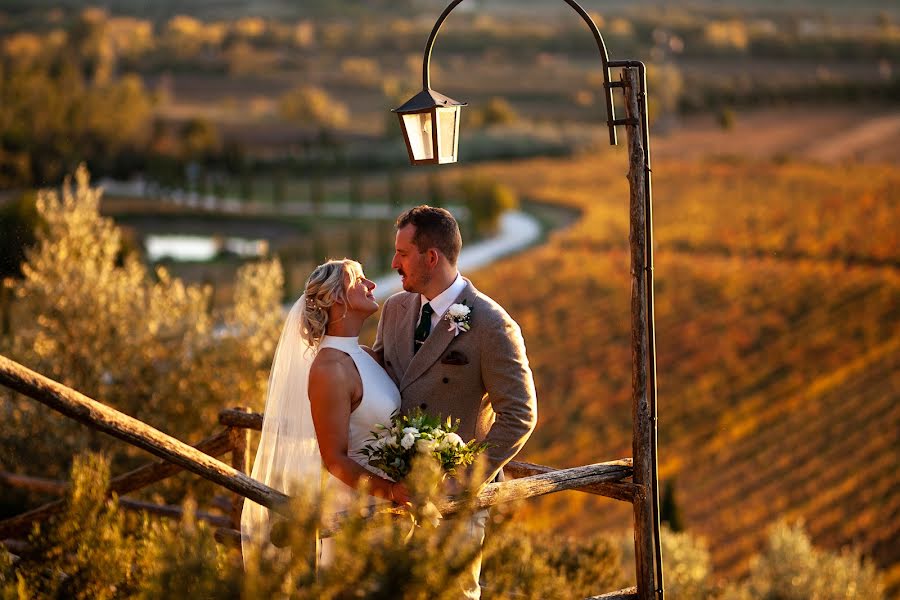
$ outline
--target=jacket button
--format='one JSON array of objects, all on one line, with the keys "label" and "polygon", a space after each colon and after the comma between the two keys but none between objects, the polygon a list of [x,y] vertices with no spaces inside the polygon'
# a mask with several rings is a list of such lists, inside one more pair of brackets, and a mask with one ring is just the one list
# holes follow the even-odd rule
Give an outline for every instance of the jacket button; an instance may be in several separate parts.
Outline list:
[{"label": "jacket button", "polygon": [[391,361],[386,361],[386,365],[388,366],[392,366]]},{"label": "jacket button", "polygon": [[446,377],[443,378],[443,383],[449,383],[449,379]]},{"label": "jacket button", "polygon": [[427,407],[427,403],[424,403],[424,402],[419,405],[420,409],[425,410]]}]

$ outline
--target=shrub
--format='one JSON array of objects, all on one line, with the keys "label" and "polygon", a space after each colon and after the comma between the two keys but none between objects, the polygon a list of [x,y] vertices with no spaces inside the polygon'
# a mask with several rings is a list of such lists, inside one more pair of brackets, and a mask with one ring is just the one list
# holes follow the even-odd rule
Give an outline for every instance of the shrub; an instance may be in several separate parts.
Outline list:
[{"label": "shrub", "polygon": [[484,110],[484,125],[496,125],[510,124],[516,122],[519,118],[515,110],[509,102],[504,97],[492,97],[488,103]]},{"label": "shrub", "polygon": [[711,570],[710,554],[704,541],[684,532],[676,533],[664,526],[661,531],[661,540],[664,569],[664,581],[668,598],[672,600],[688,600],[706,597],[708,593]]},{"label": "shrub", "polygon": [[[316,571],[309,552],[304,551],[323,523],[322,505],[307,497],[296,497],[289,513],[299,516],[285,530],[288,551],[270,546],[247,553],[243,569],[239,554],[216,544],[207,525],[194,519],[190,502],[185,509],[185,516],[179,523],[151,518],[129,518],[119,511],[116,499],[104,497],[109,478],[109,461],[97,455],[87,455],[75,461],[66,511],[30,537],[28,554],[15,561],[9,554],[0,557],[0,597],[149,598],[171,597],[260,598],[279,597],[301,599],[362,597],[369,598],[439,599],[459,597],[457,577],[477,556],[478,549],[465,534],[475,511],[470,494],[464,494],[463,508],[456,517],[434,521],[440,474],[424,465],[416,465],[409,484],[415,502],[408,518],[381,513],[367,520],[360,516],[368,510],[368,497],[360,496],[335,536],[335,567]],[[494,523],[484,549],[485,571],[492,597],[560,598],[585,595],[598,586],[618,586],[615,556],[610,542],[597,539],[579,543],[553,538],[537,544],[537,537],[507,528],[510,518]]]},{"label": "shrub", "polygon": [[[278,262],[264,262],[245,267],[239,272],[233,305],[220,313],[209,310],[210,288],[186,284],[161,269],[151,275],[135,253],[122,255],[123,235],[110,219],[99,216],[100,191],[90,187],[87,171],[83,167],[77,171],[75,185],[65,184],[61,195],[52,190],[38,193],[37,212],[45,227],[39,228],[35,246],[28,251],[21,281],[13,282],[16,321],[12,338],[0,340],[0,351],[33,369],[184,440],[197,440],[212,433],[211,426],[222,407],[244,404],[260,409],[271,357],[282,321],[281,297],[282,273]],[[48,477],[65,472],[72,454],[88,447],[101,448],[110,440],[70,420],[57,419],[48,408],[10,393],[0,394],[0,409],[11,417],[5,439],[13,457],[2,466],[11,471],[40,466]],[[109,447],[114,464],[132,464],[127,448],[117,442]]]},{"label": "shrub", "polygon": [[339,128],[349,122],[349,115],[347,107],[330,96],[323,89],[310,85],[300,85],[281,96],[279,106],[280,114],[285,120],[304,125],[327,129]]},{"label": "shrub", "polygon": [[726,130],[731,130],[735,127],[736,121],[736,114],[733,108],[724,107],[719,110],[717,114],[717,122],[721,129]]},{"label": "shrub", "polygon": [[518,198],[511,188],[490,179],[478,175],[474,176],[467,176],[460,181],[459,188],[466,206],[470,212],[471,218],[477,230],[481,233],[490,233],[496,229],[499,217],[507,210],[515,209],[518,205]]},{"label": "shrub", "polygon": [[[675,533],[664,525],[661,529],[661,547],[664,571],[664,582],[666,597],[672,600],[692,600],[709,597],[711,592],[711,558],[705,541],[687,532]],[[623,535],[619,540],[622,558],[622,568],[628,571],[629,579],[634,580],[634,543],[632,535]]]},{"label": "shrub", "polygon": [[884,590],[879,574],[871,563],[862,559],[857,552],[845,550],[838,555],[814,548],[801,522],[792,525],[781,521],[771,528],[767,544],[763,552],[752,560],[749,577],[743,585],[732,589],[727,597],[746,598],[756,600],[876,600],[883,598]]},{"label": "shrub", "polygon": [[208,526],[194,521],[190,502],[182,522],[156,520],[120,511],[116,497],[107,498],[105,492],[109,482],[109,460],[101,455],[87,454],[75,458],[71,473],[71,484],[64,511],[33,532],[29,538],[27,550],[17,559],[0,550],[0,585],[0,598],[72,598],[83,599],[189,597],[223,597],[223,592],[237,588],[235,575],[222,568],[227,560],[225,549],[216,543]]},{"label": "shrub", "polygon": [[3,566],[2,580],[4,596],[13,597],[12,590],[17,588],[19,598],[27,597],[114,598],[136,585],[136,574],[131,567],[139,558],[139,549],[134,537],[126,533],[124,515],[118,511],[115,499],[105,499],[105,493],[109,480],[108,462],[99,455],[86,455],[75,459],[72,470],[72,484],[66,498],[66,510],[41,528],[36,527],[29,539],[29,547],[17,563],[7,562]]}]

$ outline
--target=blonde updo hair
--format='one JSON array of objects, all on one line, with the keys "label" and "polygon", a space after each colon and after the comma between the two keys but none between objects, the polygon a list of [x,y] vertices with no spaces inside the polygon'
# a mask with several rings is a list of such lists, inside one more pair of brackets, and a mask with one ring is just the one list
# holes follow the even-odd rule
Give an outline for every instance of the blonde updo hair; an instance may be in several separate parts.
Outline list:
[{"label": "blonde updo hair", "polygon": [[326,332],[329,321],[329,309],[337,300],[346,301],[346,289],[344,283],[344,275],[348,274],[352,282],[354,276],[362,276],[362,268],[358,262],[346,258],[339,260],[330,260],[315,268],[306,282],[304,291],[306,304],[301,316],[301,332],[303,336],[311,346],[317,347]]}]

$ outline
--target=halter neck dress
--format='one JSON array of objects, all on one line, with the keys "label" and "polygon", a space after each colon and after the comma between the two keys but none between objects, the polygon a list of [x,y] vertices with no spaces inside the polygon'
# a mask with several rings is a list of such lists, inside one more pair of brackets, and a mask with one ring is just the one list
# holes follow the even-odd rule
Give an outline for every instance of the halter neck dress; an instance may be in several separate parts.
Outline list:
[{"label": "halter neck dress", "polygon": [[[319,350],[330,348],[346,353],[353,361],[361,379],[363,392],[359,405],[350,413],[348,443],[348,456],[366,469],[381,477],[386,477],[383,473],[367,464],[367,457],[361,452],[367,441],[371,439],[373,430],[376,424],[389,425],[392,415],[400,409],[401,397],[397,386],[383,368],[360,346],[358,337],[344,337],[325,335],[320,343]],[[328,473],[325,482],[325,488],[330,499],[329,510],[340,511],[346,509],[354,498],[355,490]],[[330,565],[332,556],[331,539],[322,539],[321,567]]]}]

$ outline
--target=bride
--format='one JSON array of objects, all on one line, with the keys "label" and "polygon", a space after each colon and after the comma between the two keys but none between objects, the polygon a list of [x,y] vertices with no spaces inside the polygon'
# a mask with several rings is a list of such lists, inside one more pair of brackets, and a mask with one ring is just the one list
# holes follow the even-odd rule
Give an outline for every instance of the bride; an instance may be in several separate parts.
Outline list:
[{"label": "bride", "polygon": [[[402,483],[395,482],[368,465],[361,451],[375,424],[388,424],[393,413],[400,409],[400,394],[395,384],[375,359],[371,350],[359,345],[358,337],[365,320],[377,311],[378,305],[372,294],[376,284],[364,276],[361,266],[355,260],[330,260],[315,269],[307,280],[304,293],[289,312],[275,355],[270,375],[260,442],[251,474],[253,478],[290,496],[311,490],[317,498],[323,489],[330,500],[329,513],[347,507],[355,490],[363,484],[373,496],[399,504],[409,502],[408,491]],[[268,509],[246,499],[242,512],[241,527],[245,557],[251,545],[269,545],[270,522]],[[333,551],[331,540],[323,539],[319,565],[330,565]]]}]

